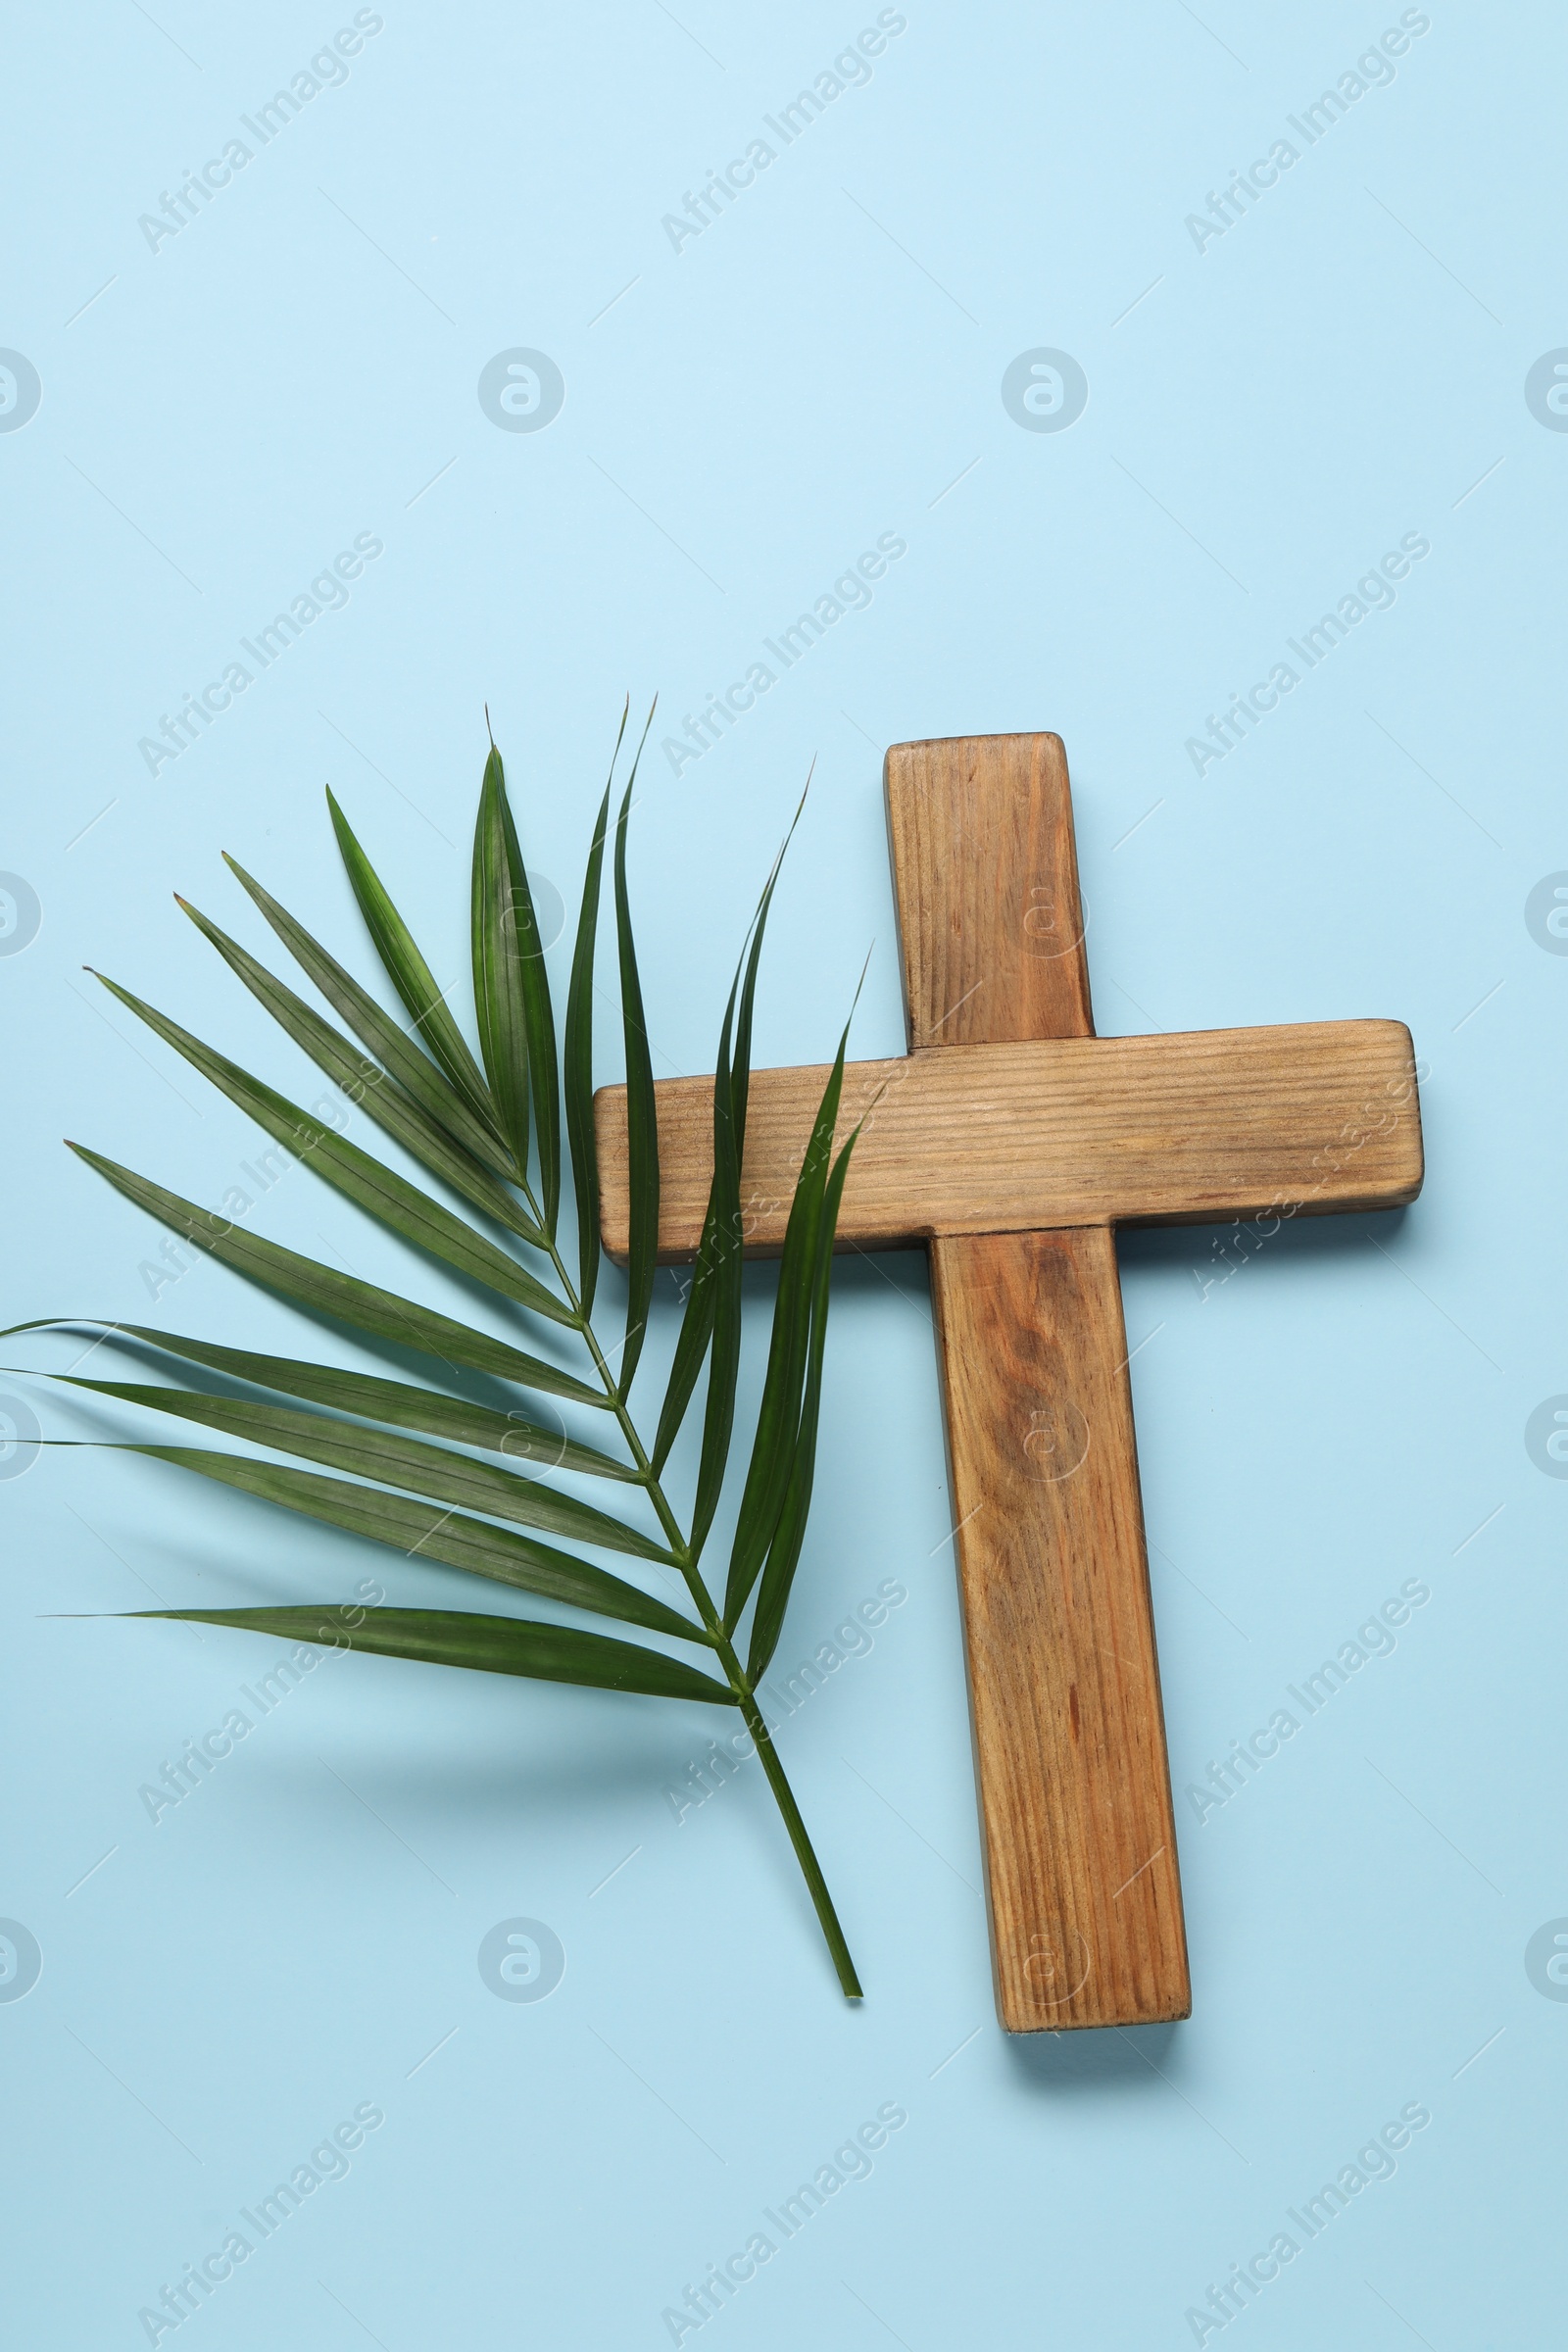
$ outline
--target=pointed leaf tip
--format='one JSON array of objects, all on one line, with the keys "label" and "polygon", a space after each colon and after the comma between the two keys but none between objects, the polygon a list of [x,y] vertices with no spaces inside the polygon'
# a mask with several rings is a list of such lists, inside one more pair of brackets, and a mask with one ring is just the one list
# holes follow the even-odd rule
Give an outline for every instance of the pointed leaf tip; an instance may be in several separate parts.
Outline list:
[{"label": "pointed leaf tip", "polygon": [[628,1692],[735,1705],[735,1693],[681,1661],[632,1642],[592,1632],[517,1618],[500,1618],[468,1612],[380,1607],[356,1626],[346,1622],[349,1612],[339,1604],[321,1603],[247,1610],[168,1610],[125,1612],[126,1617],[216,1624],[379,1655]]},{"label": "pointed leaf tip", "polygon": [[626,1075],[627,1138],[627,1180],[629,1200],[626,1325],[618,1386],[622,1399],[628,1395],[644,1342],[656,1272],[660,1191],[660,1156],[654,1077],[634,942],[626,870],[628,826],[638,763],[652,721],[652,710],[620,805],[615,833],[613,879]]},{"label": "pointed leaf tip", "polygon": [[594,825],[581,895],[564,1019],[562,1065],[564,1121],[570,1155],[579,1234],[579,1297],[584,1316],[591,1312],[601,1258],[597,1151],[593,1107],[592,1063],[594,973],[603,858],[608,835],[612,785],[629,712],[629,693],[611,760],[610,773]]}]

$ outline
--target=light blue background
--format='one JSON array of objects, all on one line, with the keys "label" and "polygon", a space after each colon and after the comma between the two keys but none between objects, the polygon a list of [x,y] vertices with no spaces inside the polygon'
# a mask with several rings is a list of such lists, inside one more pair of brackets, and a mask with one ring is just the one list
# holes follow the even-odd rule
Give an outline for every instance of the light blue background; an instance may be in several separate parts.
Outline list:
[{"label": "light blue background", "polygon": [[[908,542],[867,610],[853,613],[678,779],[656,753],[635,852],[646,986],[661,1073],[708,1068],[738,931],[810,761],[816,783],[777,906],[757,1051],[764,1062],[828,1052],[868,945],[877,948],[855,1032],[864,1054],[903,1043],[878,767],[892,740],[1055,728],[1073,765],[1092,971],[1106,1032],[1390,1014],[1429,1064],[1421,1202],[1291,1231],[1205,1296],[1216,1235],[1130,1237],[1125,1287],[1196,2009],[1178,2029],[1007,2043],[993,2016],[924,1268],[916,1254],[845,1265],[831,1346],[814,1523],[781,1656],[804,1655],[887,1577],[909,1599],[782,1735],[870,1996],[840,2001],[756,1769],[677,1826],[663,1792],[723,1726],[673,1706],[362,1660],[330,1663],[156,1827],[136,1796],[268,1663],[253,1638],[81,1617],[338,1595],[377,1572],[397,1598],[493,1606],[487,1593],[120,1455],[47,1454],[0,1490],[9,1542],[3,1913],[25,1922],[44,1974],[0,2025],[8,2080],[10,2337],[108,2352],[147,2340],[136,2315],[361,2101],[386,2123],[177,2335],[224,2352],[438,2344],[615,2347],[669,2340],[660,2315],[885,2101],[909,2122],[702,2333],[703,2343],[1150,2347],[1195,2340],[1186,2313],[1409,2101],[1433,2120],[1234,2325],[1253,2347],[1483,2352],[1560,2329],[1561,2110],[1568,2015],[1532,1986],[1524,1949],[1562,1913],[1561,1538],[1568,1489],[1534,1466],[1531,1410],[1563,1389],[1563,958],[1542,952],[1523,904],[1566,866],[1559,681],[1566,437],[1542,429],[1522,383],[1567,341],[1560,202],[1563,29],[1557,11],[1436,5],[1390,85],[1374,89],[1201,254],[1184,223],[1400,12],[910,5],[868,85],[847,91],[716,223],[677,254],[660,224],[876,12],[650,1],[546,13],[389,5],[343,86],[323,91],[179,236],[153,253],[139,220],[353,13],[123,1],[16,24],[4,106],[11,218],[2,341],[43,383],[39,413],[0,446],[7,552],[5,868],[25,876],[43,927],[0,976],[8,1044],[7,1320],[73,1309],[289,1348],[300,1330],[263,1295],[201,1267],[154,1306],[138,1271],[160,1237],[60,1147],[66,1133],[215,1201],[256,1131],[163,1052],[78,968],[93,962],[287,1086],[302,1066],[178,916],[177,886],[255,947],[261,925],[218,861],[229,848],[362,968],[321,802],[330,778],[448,979],[465,960],[466,850],[489,701],[535,862],[572,897],[623,691],[678,717],[894,531]],[[1408,1578],[1431,1588],[1393,1652],[1203,1823],[1180,1794]],[[345,610],[327,614],[156,780],[136,747],[359,532],[384,541]],[[1432,554],[1241,747],[1200,777],[1184,745],[1406,532]],[[449,1294],[299,1171],[256,1214],[267,1234]],[[1071,352],[1090,404],[1070,431],[1022,432],[1003,410],[1004,369],[1033,346]],[[537,2004],[499,2001],[474,1956],[498,1921],[548,1922],[567,1955],[564,1983]],[[475,387],[514,345],[557,360],[561,416],[536,434],[498,431]],[[130,1429],[13,1378],[56,1435]],[[64,1368],[65,1339],[8,1344],[11,1363]]]}]

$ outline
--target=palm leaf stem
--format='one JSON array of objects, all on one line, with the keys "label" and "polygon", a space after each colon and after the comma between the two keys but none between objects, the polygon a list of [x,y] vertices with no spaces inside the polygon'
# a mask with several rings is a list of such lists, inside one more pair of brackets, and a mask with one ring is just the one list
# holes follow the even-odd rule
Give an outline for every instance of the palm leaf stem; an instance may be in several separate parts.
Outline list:
[{"label": "palm leaf stem", "polygon": [[[833,1901],[795,1796],[749,1678],[633,1421],[623,1396],[581,1302],[555,1238],[547,1234],[543,1246],[552,1261],[574,1323],[580,1331],[644,1487],[662,1527],[673,1560],[683,1577],[747,1725],[799,1863],[843,1992],[854,2000],[864,1996]],[[529,1182],[519,1186],[537,1222],[543,1222]]]}]

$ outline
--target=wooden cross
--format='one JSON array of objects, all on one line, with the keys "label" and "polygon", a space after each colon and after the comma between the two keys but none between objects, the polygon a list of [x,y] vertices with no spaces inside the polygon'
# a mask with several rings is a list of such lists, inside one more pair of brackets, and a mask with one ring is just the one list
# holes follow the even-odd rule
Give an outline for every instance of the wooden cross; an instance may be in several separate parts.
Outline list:
[{"label": "wooden cross", "polygon": [[[942,1375],[999,2015],[1009,2033],[1143,2024],[1187,2016],[1191,1998],[1115,1245],[1116,1225],[1256,1218],[1262,1238],[1293,1214],[1393,1208],[1415,1197],[1423,1175],[1417,1089],[1408,1029],[1383,1019],[1099,1040],[1093,1030],[1065,752],[1057,736],[1041,734],[907,743],[888,751],[885,775],[909,1035],[908,1055],[847,1069],[840,1136],[870,1108],[842,1201],[840,1249],[927,1246]],[[825,1069],[753,1072],[742,1181],[750,1254],[776,1255]],[[661,1258],[689,1260],[697,1250],[711,1174],[711,1080],[660,1084]],[[628,1229],[623,1089],[597,1098],[605,1245],[623,1259]]]}]

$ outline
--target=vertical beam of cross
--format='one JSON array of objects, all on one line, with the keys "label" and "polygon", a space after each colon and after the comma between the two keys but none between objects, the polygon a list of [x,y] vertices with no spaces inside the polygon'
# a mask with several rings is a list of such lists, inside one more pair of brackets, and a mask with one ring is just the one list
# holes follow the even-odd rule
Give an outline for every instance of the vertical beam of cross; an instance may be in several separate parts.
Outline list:
[{"label": "vertical beam of cross", "polygon": [[[1000,2015],[1011,2033],[1169,2020],[1188,2015],[1191,2001],[1114,1234],[1106,1227],[934,1238],[928,1247],[946,1396],[951,1479]],[[1061,740],[1050,734],[904,744],[888,752],[886,781],[911,1051],[1093,1034],[1068,779]]]},{"label": "vertical beam of cross", "polygon": [[[1098,1042],[1093,1034],[1066,765],[1059,739],[1045,735],[902,744],[888,753],[887,787],[911,1052],[847,1068],[840,1133],[867,1113],[837,1229],[841,1248],[929,1247],[942,1367],[1000,2015],[1012,2033],[1154,2022],[1188,2015],[1190,1998],[1113,1230],[1117,1221],[1182,1222],[1396,1208],[1417,1197],[1424,1173],[1415,1061],[1408,1029],[1387,1018]],[[777,1254],[826,1069],[752,1070],[742,1182],[750,1255]],[[674,1079],[657,1087],[661,1153],[660,1254],[669,1261],[697,1253],[712,1176],[710,1081]],[[630,1210],[625,1088],[596,1095],[602,1230],[612,1255],[626,1256]]]}]

